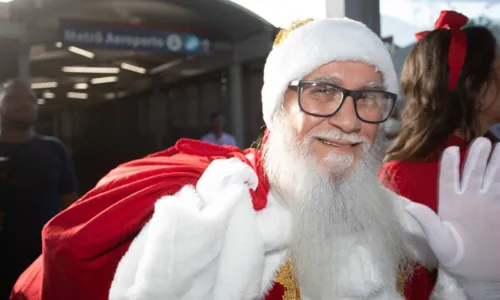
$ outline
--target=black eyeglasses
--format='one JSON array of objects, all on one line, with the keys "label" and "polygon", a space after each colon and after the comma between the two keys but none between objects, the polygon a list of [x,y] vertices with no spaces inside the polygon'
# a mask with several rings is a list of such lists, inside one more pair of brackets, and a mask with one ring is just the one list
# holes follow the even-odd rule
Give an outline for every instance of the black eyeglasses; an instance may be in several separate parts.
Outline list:
[{"label": "black eyeglasses", "polygon": [[330,117],[336,114],[341,108],[347,97],[352,97],[354,102],[355,112],[358,118],[363,122],[376,124],[384,122],[389,118],[391,114],[398,96],[390,92],[379,90],[349,90],[339,86],[330,83],[319,81],[313,81],[297,80],[290,82],[289,86],[294,87],[298,89],[298,100],[300,109],[306,114],[318,117]]}]

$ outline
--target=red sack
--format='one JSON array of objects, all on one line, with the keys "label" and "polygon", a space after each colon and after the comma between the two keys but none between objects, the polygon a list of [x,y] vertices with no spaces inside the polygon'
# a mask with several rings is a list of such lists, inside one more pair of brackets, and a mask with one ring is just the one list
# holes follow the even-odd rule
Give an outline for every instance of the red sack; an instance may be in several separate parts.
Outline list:
[{"label": "red sack", "polygon": [[[32,300],[107,300],[110,287],[118,264],[133,240],[153,214],[155,202],[163,196],[175,194],[183,186],[196,183],[212,160],[220,158],[238,157],[248,163],[245,155],[251,153],[260,161],[259,152],[253,149],[242,151],[234,147],[212,145],[193,140],[181,139],[174,147],[138,160],[126,163],[113,170],[100,181],[97,186],[67,209],[56,216],[46,224],[42,232],[43,248],[42,254],[21,276],[14,287],[11,300],[27,299]],[[267,182],[260,184],[256,193],[252,193],[255,209],[264,208],[267,201]]]}]

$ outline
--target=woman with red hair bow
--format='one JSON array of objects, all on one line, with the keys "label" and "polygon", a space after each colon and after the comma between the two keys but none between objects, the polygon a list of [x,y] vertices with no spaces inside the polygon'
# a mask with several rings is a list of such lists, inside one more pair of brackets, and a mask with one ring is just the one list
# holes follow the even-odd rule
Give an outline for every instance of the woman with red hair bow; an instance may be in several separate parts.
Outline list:
[{"label": "woman with red hair bow", "polygon": [[[392,145],[387,151],[384,164],[379,175],[389,188],[412,201],[424,204],[436,211],[438,206],[437,200],[438,166],[440,155],[447,146],[459,146],[463,160],[467,148],[473,139],[484,135],[493,124],[500,122],[500,59],[495,38],[487,28],[475,26],[462,28],[468,21],[464,15],[451,11],[443,11],[438,19],[434,30],[417,34],[418,41],[408,56],[402,70],[401,85],[406,101],[401,120],[401,128]],[[418,267],[412,278],[406,281],[405,294],[407,300],[425,300],[429,299],[438,272]]]}]

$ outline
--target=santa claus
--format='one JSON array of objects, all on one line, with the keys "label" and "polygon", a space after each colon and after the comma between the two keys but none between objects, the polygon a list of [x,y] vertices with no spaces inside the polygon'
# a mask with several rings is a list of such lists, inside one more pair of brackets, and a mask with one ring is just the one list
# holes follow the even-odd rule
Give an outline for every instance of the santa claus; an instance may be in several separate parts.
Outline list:
[{"label": "santa claus", "polygon": [[268,129],[261,150],[217,146],[183,139],[170,149],[118,167],[100,181],[92,191],[47,224],[43,231],[44,243],[43,254],[20,278],[12,294],[13,299],[173,300],[298,299],[402,299],[399,289],[411,272],[413,262],[442,269],[435,295],[440,299],[497,299],[500,294],[500,258],[495,254],[499,239],[500,192],[490,184],[499,178],[500,150],[496,150],[487,164],[492,144],[482,139],[476,141],[469,152],[462,181],[458,177],[459,157],[455,149],[447,149],[443,157],[440,187],[440,216],[383,188],[377,177],[383,142],[378,125],[389,118],[397,96],[398,84],[391,58],[380,38],[361,23],[346,18],[299,21],[280,33],[265,65],[262,95],[264,118]]}]

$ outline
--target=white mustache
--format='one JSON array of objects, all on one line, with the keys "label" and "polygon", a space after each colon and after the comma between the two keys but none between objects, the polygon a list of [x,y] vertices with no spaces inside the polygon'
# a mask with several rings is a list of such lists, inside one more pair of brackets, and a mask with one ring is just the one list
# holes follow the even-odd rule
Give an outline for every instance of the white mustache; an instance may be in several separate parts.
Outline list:
[{"label": "white mustache", "polygon": [[309,134],[309,138],[316,138],[328,140],[336,140],[345,142],[350,143],[364,143],[369,144],[369,140],[365,137],[361,137],[354,133],[349,133],[349,134],[341,132],[342,131],[326,131],[324,132],[313,132]]}]

